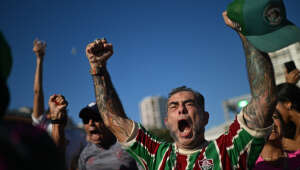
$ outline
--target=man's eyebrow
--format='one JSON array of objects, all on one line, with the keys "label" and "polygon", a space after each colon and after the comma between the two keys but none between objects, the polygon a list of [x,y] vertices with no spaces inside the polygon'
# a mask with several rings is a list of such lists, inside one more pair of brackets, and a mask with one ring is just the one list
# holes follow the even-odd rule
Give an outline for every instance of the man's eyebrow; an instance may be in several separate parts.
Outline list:
[{"label": "man's eyebrow", "polygon": [[179,103],[174,101],[169,103],[168,102],[168,106],[173,104],[176,105]]},{"label": "man's eyebrow", "polygon": [[186,103],[193,102],[191,103],[196,103],[194,99],[190,99],[183,101],[184,105]]}]

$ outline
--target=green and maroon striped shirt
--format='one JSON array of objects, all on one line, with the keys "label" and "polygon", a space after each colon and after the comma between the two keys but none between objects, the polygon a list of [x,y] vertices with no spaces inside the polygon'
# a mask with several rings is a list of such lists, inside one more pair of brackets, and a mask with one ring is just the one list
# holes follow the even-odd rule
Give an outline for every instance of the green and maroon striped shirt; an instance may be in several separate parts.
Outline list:
[{"label": "green and maroon striped shirt", "polygon": [[207,142],[204,142],[202,146],[195,150],[186,150],[178,149],[175,144],[164,142],[151,134],[140,124],[135,123],[135,126],[133,130],[132,135],[128,142],[122,144],[129,153],[147,170],[214,170],[227,169],[225,170],[234,169],[251,169],[260,153],[265,141],[265,137],[270,131],[271,127],[260,129],[252,130],[247,127],[243,119],[243,113],[240,113],[236,118],[236,120],[232,123],[227,131],[215,140]]}]

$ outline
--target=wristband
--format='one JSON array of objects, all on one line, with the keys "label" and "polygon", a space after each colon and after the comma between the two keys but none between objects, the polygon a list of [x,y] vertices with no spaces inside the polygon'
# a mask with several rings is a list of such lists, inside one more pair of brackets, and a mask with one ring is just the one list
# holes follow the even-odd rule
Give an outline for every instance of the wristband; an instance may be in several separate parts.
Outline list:
[{"label": "wristband", "polygon": [[63,124],[65,121],[62,119],[56,119],[52,120],[51,118],[51,123],[54,124]]}]

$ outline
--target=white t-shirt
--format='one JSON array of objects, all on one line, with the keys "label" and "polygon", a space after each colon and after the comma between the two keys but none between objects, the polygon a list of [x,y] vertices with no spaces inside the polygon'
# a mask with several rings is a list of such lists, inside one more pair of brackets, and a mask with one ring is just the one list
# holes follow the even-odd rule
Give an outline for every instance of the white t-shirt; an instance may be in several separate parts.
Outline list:
[{"label": "white t-shirt", "polygon": [[[68,169],[69,169],[73,160],[74,159],[78,159],[81,151],[85,147],[87,143],[85,137],[85,133],[78,128],[66,128],[65,131],[65,137],[69,142],[66,148],[66,164]],[[47,132],[51,137],[52,131],[52,125],[50,120],[46,118],[47,117],[44,114],[39,117],[40,118],[35,118],[32,114],[32,122],[33,126],[39,127],[47,131]]]}]

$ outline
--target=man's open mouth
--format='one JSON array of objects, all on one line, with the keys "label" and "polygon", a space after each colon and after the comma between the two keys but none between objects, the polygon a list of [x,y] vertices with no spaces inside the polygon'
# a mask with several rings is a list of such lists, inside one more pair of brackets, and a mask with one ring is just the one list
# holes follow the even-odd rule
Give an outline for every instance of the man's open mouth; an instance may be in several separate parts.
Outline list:
[{"label": "man's open mouth", "polygon": [[179,120],[178,123],[178,128],[180,132],[180,136],[183,137],[187,137],[191,135],[192,129],[190,123],[186,120],[182,119],[184,120]]}]

